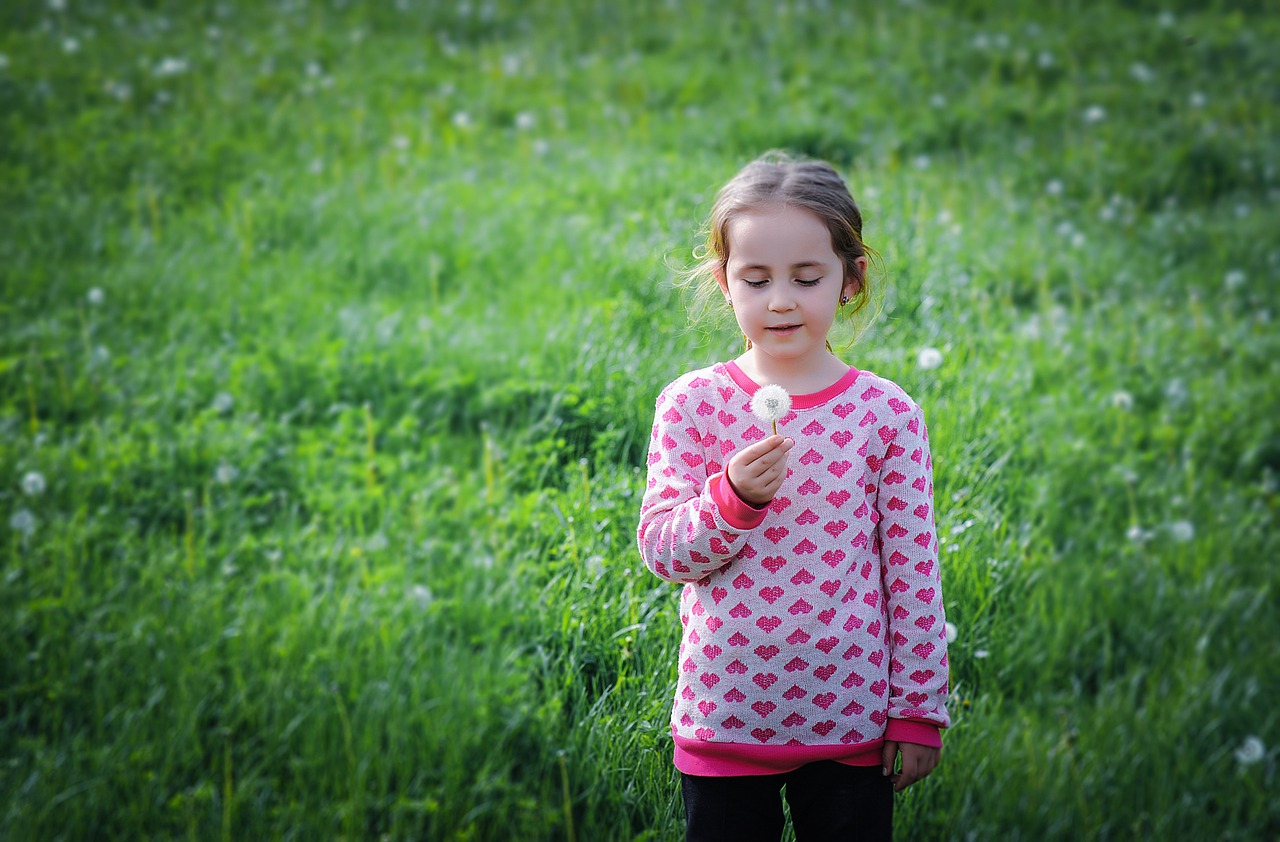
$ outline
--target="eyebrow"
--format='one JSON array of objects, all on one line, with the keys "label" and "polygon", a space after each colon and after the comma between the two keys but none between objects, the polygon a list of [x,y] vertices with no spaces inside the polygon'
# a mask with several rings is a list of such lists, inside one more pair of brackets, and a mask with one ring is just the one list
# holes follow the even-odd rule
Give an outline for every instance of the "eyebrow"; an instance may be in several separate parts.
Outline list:
[{"label": "eyebrow", "polygon": [[[792,270],[812,268],[822,268],[822,264],[816,261],[807,261],[795,264],[790,267]],[[771,267],[761,264],[754,264],[740,267],[740,271],[744,272],[751,271],[759,271],[772,272]]]}]

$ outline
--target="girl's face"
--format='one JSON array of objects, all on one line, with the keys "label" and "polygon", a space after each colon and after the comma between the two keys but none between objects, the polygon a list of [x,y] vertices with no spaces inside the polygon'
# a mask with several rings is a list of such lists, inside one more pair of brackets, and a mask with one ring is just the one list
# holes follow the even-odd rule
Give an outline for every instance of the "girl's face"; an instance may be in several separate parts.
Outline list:
[{"label": "girl's face", "polygon": [[[751,341],[757,353],[766,355],[771,361],[800,368],[825,358],[827,338],[842,294],[851,297],[860,289],[856,278],[845,279],[841,261],[833,250],[829,230],[819,217],[804,209],[780,205],[742,213],[733,218],[727,226],[729,257],[724,271],[716,274],[719,285],[731,303],[740,328]],[[860,271],[865,272],[865,258],[861,258]]]}]

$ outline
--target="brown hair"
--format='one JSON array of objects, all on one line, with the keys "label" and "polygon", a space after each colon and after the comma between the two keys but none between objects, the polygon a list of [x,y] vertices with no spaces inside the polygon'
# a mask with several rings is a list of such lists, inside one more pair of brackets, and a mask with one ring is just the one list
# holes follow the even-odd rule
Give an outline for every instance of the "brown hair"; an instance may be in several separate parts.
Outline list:
[{"label": "brown hair", "polygon": [[695,264],[685,272],[682,285],[692,289],[697,311],[708,311],[721,294],[715,275],[717,271],[724,271],[729,257],[728,225],[740,213],[780,204],[808,210],[824,222],[830,232],[833,250],[843,263],[844,279],[857,278],[860,290],[837,312],[849,320],[871,301],[872,289],[866,272],[862,271],[856,261],[863,256],[879,267],[881,256],[862,241],[862,215],[845,182],[831,165],[822,161],[795,158],[783,151],[773,150],[765,153],[741,169],[718,193],[708,221],[702,232],[706,242],[694,250]]}]

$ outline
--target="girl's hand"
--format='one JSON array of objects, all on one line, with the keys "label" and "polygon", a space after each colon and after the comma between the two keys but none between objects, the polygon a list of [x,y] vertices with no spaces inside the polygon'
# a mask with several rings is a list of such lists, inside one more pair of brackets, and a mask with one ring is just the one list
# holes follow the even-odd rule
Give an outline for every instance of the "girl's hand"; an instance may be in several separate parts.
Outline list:
[{"label": "girl's hand", "polygon": [[[907,787],[929,775],[940,762],[941,749],[912,743],[891,741],[886,740],[883,745],[882,758],[882,769],[885,775],[890,775],[890,779],[893,783],[895,792],[900,792]],[[901,753],[902,761],[901,771],[892,775],[898,753]]]},{"label": "girl's hand", "polygon": [[735,453],[728,463],[726,474],[732,488],[742,500],[758,508],[767,504],[772,500],[786,476],[787,466],[787,454],[794,446],[794,440],[777,435],[773,435]]}]

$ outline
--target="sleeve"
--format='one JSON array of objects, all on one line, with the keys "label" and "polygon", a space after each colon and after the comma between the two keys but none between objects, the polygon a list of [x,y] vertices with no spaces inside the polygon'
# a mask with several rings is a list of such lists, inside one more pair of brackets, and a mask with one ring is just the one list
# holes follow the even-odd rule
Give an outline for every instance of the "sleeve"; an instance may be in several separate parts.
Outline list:
[{"label": "sleeve", "polygon": [[933,503],[932,459],[922,409],[913,406],[906,424],[896,431],[886,426],[880,431],[888,446],[879,473],[880,492],[876,495],[883,582],[889,620],[891,667],[887,738],[935,746],[942,745],[937,730],[951,725],[946,706],[949,678],[945,623]]},{"label": "sleeve", "polygon": [[767,510],[754,508],[737,497],[722,468],[702,446],[700,432],[683,406],[686,399],[670,386],[658,397],[648,457],[648,475],[637,534],[639,550],[648,569],[664,580],[680,583],[695,582],[726,566],[741,553],[746,543],[745,533],[762,523]]}]

